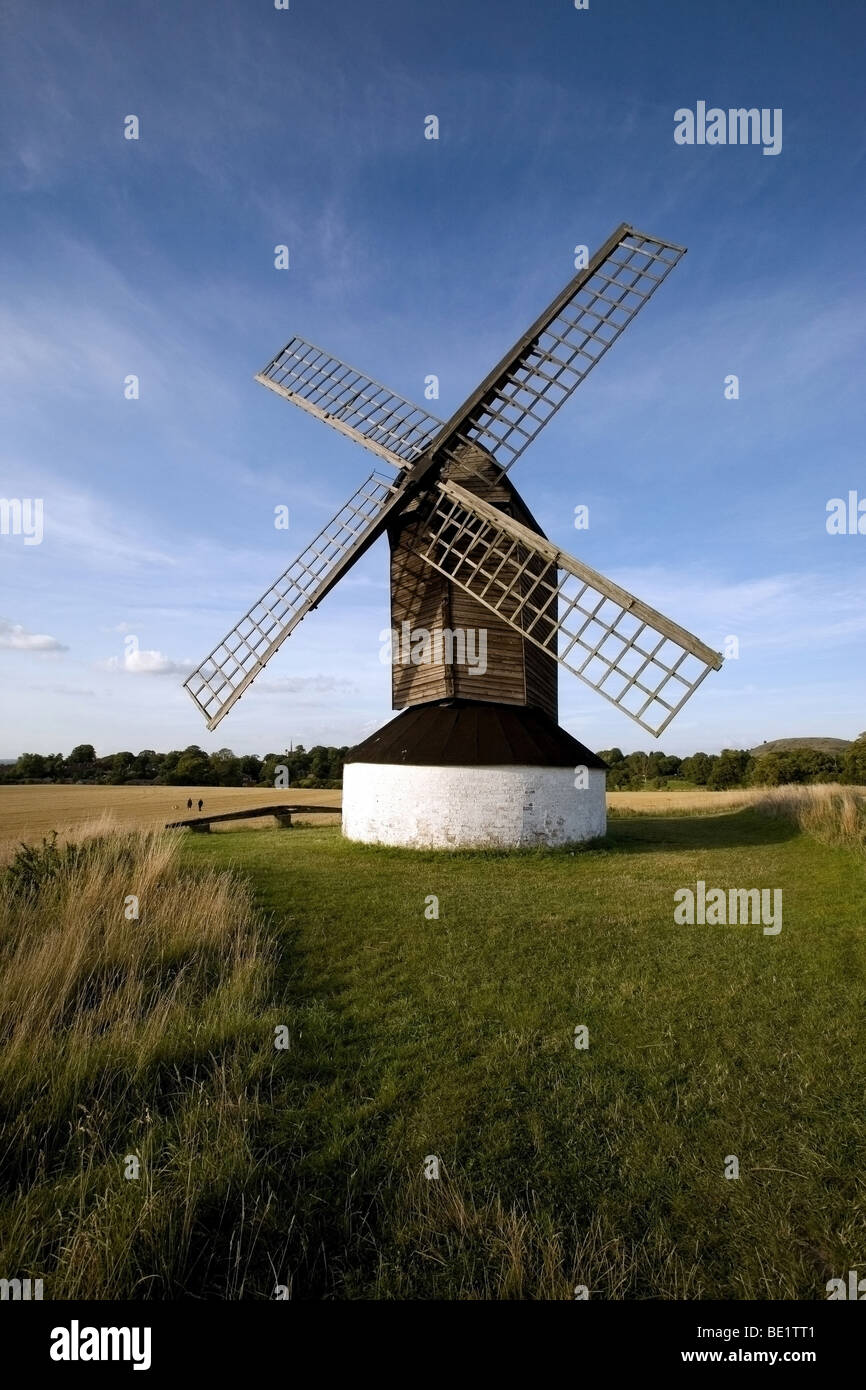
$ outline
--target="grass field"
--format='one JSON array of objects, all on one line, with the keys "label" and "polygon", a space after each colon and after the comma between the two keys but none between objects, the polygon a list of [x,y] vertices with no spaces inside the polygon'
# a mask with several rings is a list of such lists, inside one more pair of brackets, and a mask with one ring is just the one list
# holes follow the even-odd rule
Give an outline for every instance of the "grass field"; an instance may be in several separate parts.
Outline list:
[{"label": "grass field", "polygon": [[[118,835],[100,865],[73,863],[39,889],[42,935],[27,928],[33,912],[5,901],[2,1103],[7,1146],[0,1226],[4,1268],[46,1279],[46,1297],[270,1297],[280,1283],[296,1298],[571,1298],[578,1283],[607,1298],[824,1298],[826,1280],[866,1265],[864,927],[866,861],[857,849],[822,844],[790,819],[746,808],[713,815],[619,815],[605,843],[575,852],[415,854],[346,844],[335,827],[239,830],[138,851]],[[783,888],[784,928],[776,937],[748,927],[674,926],[673,891],[701,878],[711,885]],[[142,922],[124,924],[119,904],[141,884]],[[142,1179],[123,1180],[127,1154],[142,1155]],[[739,1157],[739,1180],[723,1177],[728,1155]],[[589,1027],[589,1049],[574,1048],[574,1029]],[[274,1027],[288,1029],[289,1049],[274,1049]],[[427,1157],[439,1158],[439,1180],[424,1178]],[[438,898],[438,920],[424,915],[430,894]]]}]

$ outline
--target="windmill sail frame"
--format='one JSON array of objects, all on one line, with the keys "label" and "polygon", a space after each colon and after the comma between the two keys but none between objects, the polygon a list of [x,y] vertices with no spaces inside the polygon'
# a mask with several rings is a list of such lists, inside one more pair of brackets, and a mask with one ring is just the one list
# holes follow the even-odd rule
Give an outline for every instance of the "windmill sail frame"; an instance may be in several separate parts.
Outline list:
[{"label": "windmill sail frame", "polygon": [[397,469],[402,470],[416,462],[443,428],[442,421],[387,387],[299,336],[294,336],[256,377],[257,381],[376,454]]},{"label": "windmill sail frame", "polygon": [[386,514],[401,492],[394,482],[373,472],[313,540],[189,677],[183,684],[204,716],[209,730],[214,730],[297,625],[322,599],[378,536]]},{"label": "windmill sail frame", "polygon": [[467,444],[482,447],[506,473],[616,341],[686,253],[686,248],[639,231],[624,222],[554,299],[453,416],[431,448],[435,456],[451,456],[455,450]]},{"label": "windmill sail frame", "polygon": [[[438,482],[426,523],[426,538],[415,544],[418,556],[559,662],[654,736],[659,736],[712,669],[721,669],[723,658],[696,637],[600,573],[452,481]],[[555,584],[549,579],[551,564],[563,573]]]},{"label": "windmill sail frame", "polygon": [[428,518],[428,529],[415,530],[416,553],[450,582],[580,678],[652,734],[659,735],[721,657],[680,626],[453,480],[473,454],[481,460],[469,469],[485,489],[490,483],[490,464],[500,480],[611,347],[685,254],[685,248],[622,223],[534,322],[446,423],[303,338],[293,337],[254,379],[374,453],[398,471],[394,481],[374,473],[184,683],[213,731],[305,615],[312,610],[402,512]]}]

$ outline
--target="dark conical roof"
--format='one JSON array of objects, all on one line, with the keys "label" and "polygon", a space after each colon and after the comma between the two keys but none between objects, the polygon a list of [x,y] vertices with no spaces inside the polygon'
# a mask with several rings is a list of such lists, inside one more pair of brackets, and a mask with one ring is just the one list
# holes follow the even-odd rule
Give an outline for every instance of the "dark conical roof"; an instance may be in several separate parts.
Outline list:
[{"label": "dark conical roof", "polygon": [[606,769],[607,764],[536,707],[463,700],[450,700],[409,707],[349,752],[345,763],[361,762],[423,766],[539,766]]}]

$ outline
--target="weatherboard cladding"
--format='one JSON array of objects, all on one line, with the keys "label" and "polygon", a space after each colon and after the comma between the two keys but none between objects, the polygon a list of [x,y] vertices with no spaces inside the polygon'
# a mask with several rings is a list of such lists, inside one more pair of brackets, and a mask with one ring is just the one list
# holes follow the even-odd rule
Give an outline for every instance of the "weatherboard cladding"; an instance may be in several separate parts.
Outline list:
[{"label": "weatherboard cladding", "polygon": [[[444,660],[419,663],[399,662],[392,665],[392,705],[396,709],[450,697],[540,707],[556,722],[558,711],[558,675],[556,659],[526,639],[471,595],[451,583],[417,555],[412,544],[424,522],[419,519],[419,506],[410,504],[388,530],[391,549],[391,626],[395,632],[427,630],[486,632],[486,670],[482,673],[469,664],[448,663]],[[443,469],[443,474],[542,536],[542,531],[515,489],[483,449],[465,444]],[[521,584],[522,593],[541,574],[556,585],[556,567],[533,559]],[[535,635],[545,636],[540,622]],[[511,607],[516,608],[520,599],[516,594]]]},{"label": "weatherboard cladding", "polygon": [[453,699],[410,707],[347,753],[346,763],[366,762],[420,766],[531,766],[606,769],[608,765],[537,707]]}]

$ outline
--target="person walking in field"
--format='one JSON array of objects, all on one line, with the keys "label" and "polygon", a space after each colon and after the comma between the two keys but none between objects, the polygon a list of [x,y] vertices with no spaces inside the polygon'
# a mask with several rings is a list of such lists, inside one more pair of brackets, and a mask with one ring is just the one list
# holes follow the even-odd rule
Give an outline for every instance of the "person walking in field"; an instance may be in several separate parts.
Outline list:
[{"label": "person walking in field", "polygon": [[198,803],[198,808],[199,814],[201,814],[203,807],[203,800],[199,798]]},{"label": "person walking in field", "polygon": [[191,798],[188,798],[187,807],[188,810],[191,811],[193,807],[193,802]]}]

